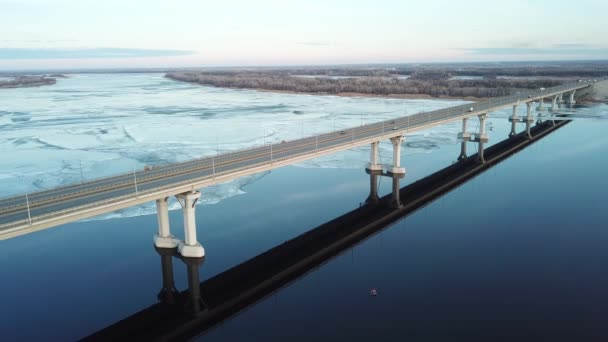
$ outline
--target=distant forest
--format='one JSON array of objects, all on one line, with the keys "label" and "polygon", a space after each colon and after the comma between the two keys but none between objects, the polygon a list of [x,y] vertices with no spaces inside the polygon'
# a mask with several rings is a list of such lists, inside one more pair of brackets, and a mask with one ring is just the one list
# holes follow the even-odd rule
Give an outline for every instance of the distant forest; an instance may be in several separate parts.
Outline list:
[{"label": "distant forest", "polygon": [[171,79],[219,87],[253,89],[307,93],[339,94],[346,93],[353,93],[375,95],[427,95],[435,97],[456,97],[461,98],[468,97],[483,98],[509,95],[523,89],[537,89],[541,87],[549,87],[561,84],[564,80],[546,79],[529,80],[523,79],[500,79],[493,75],[487,76],[482,79],[466,80],[454,80],[449,78],[454,74],[445,70],[418,70],[411,73],[409,78],[405,79],[392,74],[385,70],[352,70],[348,73],[340,72],[341,76],[360,76],[355,78],[337,78],[327,77],[328,73],[311,75],[321,75],[325,77],[302,77],[292,76],[306,74],[303,70],[275,70],[273,71],[178,71],[166,73],[166,77]]},{"label": "distant forest", "polygon": [[25,87],[29,87],[55,84],[57,79],[43,76],[18,76],[13,79],[4,81],[0,80],[0,88],[12,88]]}]

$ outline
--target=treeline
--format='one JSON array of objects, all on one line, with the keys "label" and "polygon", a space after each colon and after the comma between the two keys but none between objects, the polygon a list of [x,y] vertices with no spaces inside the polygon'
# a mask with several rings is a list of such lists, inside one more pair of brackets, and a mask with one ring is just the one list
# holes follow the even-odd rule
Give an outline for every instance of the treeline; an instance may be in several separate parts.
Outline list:
[{"label": "treeline", "polygon": [[443,78],[431,79],[406,79],[391,77],[330,78],[326,77],[317,77],[313,78],[295,77],[279,73],[239,72],[195,72],[182,71],[166,73],[167,78],[217,87],[255,89],[309,93],[337,94],[344,93],[355,93],[375,95],[429,95],[435,97],[475,97],[480,98],[510,95],[520,89],[537,89],[541,87],[550,87],[563,83],[555,80],[522,80],[500,79],[464,80],[451,80]]},{"label": "treeline", "polygon": [[4,81],[0,80],[0,88],[7,88],[28,87],[55,84],[57,79],[43,76],[18,76],[10,80],[6,80]]}]

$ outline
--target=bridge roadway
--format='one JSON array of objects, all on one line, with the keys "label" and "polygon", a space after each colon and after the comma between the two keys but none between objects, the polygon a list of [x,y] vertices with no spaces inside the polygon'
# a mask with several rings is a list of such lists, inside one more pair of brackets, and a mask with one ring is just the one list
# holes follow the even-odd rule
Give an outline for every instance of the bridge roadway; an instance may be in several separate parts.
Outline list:
[{"label": "bridge roadway", "polygon": [[213,184],[272,169],[397,136],[453,121],[488,113],[502,108],[535,101],[592,86],[592,81],[583,81],[540,90],[525,91],[515,95],[491,99],[429,112],[425,112],[352,128],[291,141],[251,148],[153,168],[51,189],[12,197],[0,199],[0,240],[9,238],[65,223],[106,213],[162,198],[201,188]]}]

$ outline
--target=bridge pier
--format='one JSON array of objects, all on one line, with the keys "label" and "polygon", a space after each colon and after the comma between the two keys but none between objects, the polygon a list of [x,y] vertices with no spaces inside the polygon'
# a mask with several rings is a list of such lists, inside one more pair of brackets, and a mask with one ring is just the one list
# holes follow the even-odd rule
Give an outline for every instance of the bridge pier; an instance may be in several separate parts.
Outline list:
[{"label": "bridge pier", "polygon": [[477,138],[476,136],[476,140],[477,140],[479,144],[477,161],[481,163],[485,163],[484,152],[484,145],[488,140],[488,136],[485,132],[486,121],[489,113],[486,113],[478,115],[480,127],[479,125],[479,133]]},{"label": "bridge pier", "polygon": [[175,286],[174,281],[173,264],[172,259],[175,254],[175,250],[171,249],[163,248],[156,248],[157,253],[161,256],[161,267],[163,283],[162,288],[158,294],[157,297],[160,302],[168,304],[174,304],[176,301],[179,292],[178,291]]},{"label": "bridge pier", "polygon": [[201,196],[200,191],[192,191],[176,195],[176,197],[183,209],[184,230],[185,234],[185,241],[180,242],[178,246],[178,251],[181,256],[189,258],[199,258],[205,255],[204,249],[197,240],[196,231],[195,204]]},{"label": "bridge pier", "polygon": [[517,134],[516,131],[516,123],[520,121],[520,119],[518,115],[517,114],[518,105],[514,105],[513,108],[512,116],[508,118],[511,123],[511,132],[509,133],[509,137],[515,136]]},{"label": "bridge pier", "polygon": [[400,134],[400,136],[390,138],[390,140],[393,146],[393,166],[390,171],[390,173],[395,174],[405,174],[406,170],[400,165],[401,145],[402,144],[404,140],[404,136]]},{"label": "bridge pier", "polygon": [[153,237],[154,245],[158,248],[174,248],[178,246],[179,242],[170,232],[170,226],[168,212],[168,196],[160,199],[156,200],[157,211],[158,229],[158,233]]},{"label": "bridge pier", "polygon": [[379,158],[378,159],[379,152],[378,154],[379,148],[378,149],[379,142],[377,141],[371,143],[370,163],[369,164],[368,163],[367,170],[374,171],[379,171],[383,170],[383,166],[377,162]]},{"label": "bridge pier", "polygon": [[572,105],[576,104],[576,100],[575,102],[574,97],[576,90],[573,90],[569,95],[569,99],[568,103]]},{"label": "bridge pier", "polygon": [[559,96],[559,100],[558,98],[559,103],[564,103],[563,97],[563,93],[560,93]]}]

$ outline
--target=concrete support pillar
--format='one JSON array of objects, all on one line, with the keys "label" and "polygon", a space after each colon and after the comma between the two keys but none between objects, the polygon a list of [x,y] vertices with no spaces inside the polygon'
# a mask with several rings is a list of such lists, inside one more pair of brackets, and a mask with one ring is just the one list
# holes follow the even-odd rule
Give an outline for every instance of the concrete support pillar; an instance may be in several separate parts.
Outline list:
[{"label": "concrete support pillar", "polygon": [[163,283],[161,291],[158,293],[157,297],[160,302],[167,304],[175,304],[178,294],[179,293],[176,288],[174,283],[173,264],[172,259],[175,254],[174,250],[163,248],[156,248],[157,253],[161,256],[161,267]]},{"label": "concrete support pillar", "polygon": [[569,98],[569,104],[573,105],[577,102],[574,99],[574,97],[576,90],[574,90],[570,93]]},{"label": "concrete support pillar", "polygon": [[477,158],[478,162],[485,163],[484,152],[484,145],[488,140],[488,136],[485,131],[486,127],[486,122],[488,114],[486,113],[478,115],[479,121],[479,135],[477,139],[478,139],[479,146],[478,151],[478,156]]},{"label": "concrete support pillar", "polygon": [[158,229],[158,233],[153,237],[154,245],[159,248],[173,248],[177,247],[179,242],[170,232],[170,228],[168,212],[168,196],[160,199],[156,200],[157,211]]},{"label": "concrete support pillar", "polygon": [[519,116],[517,114],[518,105],[514,105],[513,108],[512,115],[509,119],[511,122],[511,132],[509,133],[509,137],[515,136],[517,134],[516,131],[516,124],[519,120]]},{"label": "concrete support pillar", "polygon": [[379,198],[377,190],[378,186],[378,176],[382,174],[382,171],[376,170],[368,170],[368,172],[370,176],[370,192],[365,202],[367,204],[376,204],[379,202]]},{"label": "concrete support pillar", "polygon": [[372,142],[371,145],[370,162],[368,165],[367,170],[374,171],[382,170],[384,168],[378,163],[379,147],[378,149],[379,142]]},{"label": "concrete support pillar", "polygon": [[405,168],[402,168],[400,164],[401,145],[404,140],[404,136],[399,136],[391,138],[390,139],[393,146],[393,166],[390,171],[393,174],[405,174]]},{"label": "concrete support pillar", "polygon": [[404,175],[394,174],[392,178],[392,186],[391,207],[393,208],[397,208],[401,207],[400,194],[400,180],[403,176]]},{"label": "concrete support pillar", "polygon": [[202,194],[198,191],[192,191],[180,194],[176,196],[183,209],[184,229],[185,241],[179,243],[178,247],[178,251],[183,257],[194,258],[199,258],[204,256],[204,250],[200,243],[198,243],[196,233],[195,205]]},{"label": "concrete support pillar", "polygon": [[563,103],[564,102],[563,97],[563,93],[559,94],[559,101],[558,99],[559,103]]}]

